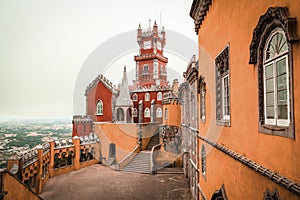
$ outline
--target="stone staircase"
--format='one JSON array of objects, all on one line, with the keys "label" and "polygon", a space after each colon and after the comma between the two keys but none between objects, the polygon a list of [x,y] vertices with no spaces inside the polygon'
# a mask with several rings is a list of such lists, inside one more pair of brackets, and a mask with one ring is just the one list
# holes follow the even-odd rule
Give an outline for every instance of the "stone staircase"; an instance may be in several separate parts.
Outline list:
[{"label": "stone staircase", "polygon": [[142,151],[138,153],[128,164],[124,166],[121,170],[129,172],[142,173],[148,174],[151,173],[150,170],[150,163],[151,151]]},{"label": "stone staircase", "polygon": [[147,150],[151,151],[153,146],[157,145],[158,143],[159,145],[159,134],[158,131],[155,135],[154,134],[146,147],[145,150]]}]

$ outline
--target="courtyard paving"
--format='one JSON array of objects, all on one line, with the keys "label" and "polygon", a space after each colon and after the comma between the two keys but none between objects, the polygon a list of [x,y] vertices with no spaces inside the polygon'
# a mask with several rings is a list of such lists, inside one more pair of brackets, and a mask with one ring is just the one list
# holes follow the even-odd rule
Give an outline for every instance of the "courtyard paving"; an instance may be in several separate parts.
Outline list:
[{"label": "courtyard paving", "polygon": [[97,199],[106,200],[165,200],[181,199],[185,200],[192,199],[189,189],[188,179],[184,178],[183,174],[158,174],[154,175],[133,173],[120,171],[114,171],[113,169],[96,164],[82,169],[58,176],[49,179],[43,188],[43,192],[39,195],[45,200],[66,200],[70,199],[75,200],[93,200]]}]

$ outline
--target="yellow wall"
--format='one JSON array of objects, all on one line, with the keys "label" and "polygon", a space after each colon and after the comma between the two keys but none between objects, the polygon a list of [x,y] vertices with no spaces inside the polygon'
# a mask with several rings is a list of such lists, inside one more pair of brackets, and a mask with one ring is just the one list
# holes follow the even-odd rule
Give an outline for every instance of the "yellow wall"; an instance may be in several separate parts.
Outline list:
[{"label": "yellow wall", "polygon": [[[269,7],[276,6],[288,7],[291,18],[296,16],[298,24],[297,28],[298,36],[300,36],[300,28],[299,24],[300,18],[300,1],[288,0],[240,1],[241,0],[222,1],[213,1],[198,33],[199,49],[199,75],[205,76],[206,86],[206,121],[204,124],[199,119],[199,134],[203,135],[268,168],[300,184],[300,143],[298,138],[300,137],[300,81],[299,77],[300,71],[300,48],[299,43],[292,44],[293,56],[294,105],[295,139],[288,138],[263,134],[258,132],[258,77],[257,65],[249,64],[249,59],[250,53],[249,49],[252,38],[253,31],[257,24],[261,15],[264,15]],[[211,197],[212,192],[220,188],[222,183],[225,183],[225,187],[229,199],[234,199],[232,195],[244,192],[248,195],[248,199],[262,198],[263,193],[267,187],[272,191],[274,187],[281,190],[279,192],[280,197],[288,194],[278,184],[274,184],[267,179],[257,174],[241,164],[214,149],[208,154],[207,166],[208,174],[206,183],[201,180],[201,187],[207,195],[207,197]],[[229,45],[230,83],[231,127],[216,126],[215,118],[215,67],[214,60],[217,56],[227,45]],[[293,198],[292,194],[289,198]]]}]

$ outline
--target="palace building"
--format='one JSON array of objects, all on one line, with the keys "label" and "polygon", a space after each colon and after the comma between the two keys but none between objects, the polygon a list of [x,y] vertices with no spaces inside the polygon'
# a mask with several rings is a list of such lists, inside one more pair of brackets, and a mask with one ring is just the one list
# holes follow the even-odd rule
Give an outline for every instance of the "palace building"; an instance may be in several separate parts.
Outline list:
[{"label": "palace building", "polygon": [[299,40],[300,28],[299,24],[300,16],[300,1],[288,0],[240,1],[234,0],[230,1],[194,0],[191,8],[190,15],[194,20],[199,43],[197,88],[198,110],[198,124],[197,135],[194,139],[197,146],[196,159],[190,159],[191,170],[189,175],[196,178],[192,184],[192,189],[195,199],[300,199],[300,138],[300,51]]}]

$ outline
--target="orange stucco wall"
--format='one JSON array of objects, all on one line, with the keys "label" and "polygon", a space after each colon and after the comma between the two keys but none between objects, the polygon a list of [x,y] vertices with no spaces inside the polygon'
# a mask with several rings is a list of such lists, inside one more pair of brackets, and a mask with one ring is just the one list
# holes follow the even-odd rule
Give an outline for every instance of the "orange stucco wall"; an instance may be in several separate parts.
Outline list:
[{"label": "orange stucco wall", "polygon": [[137,144],[136,136],[137,134],[137,128],[136,124],[121,124],[107,123],[103,124],[95,123],[94,126],[95,133],[97,134],[101,142],[101,148],[102,156],[107,159],[109,156],[109,144],[114,143],[116,146],[116,161],[119,162],[134,149]]},{"label": "orange stucco wall", "polygon": [[[298,76],[300,73],[300,49],[299,42],[292,45],[293,55],[293,80],[295,135],[295,139],[288,138],[263,134],[258,132],[258,75],[257,65],[249,64],[249,59],[250,53],[249,49],[252,38],[253,31],[257,24],[260,16],[265,14],[268,8],[277,6],[288,7],[290,16],[297,18],[298,24],[297,31],[299,37],[300,29],[299,23],[300,17],[300,1],[285,0],[245,1],[234,0],[230,1],[213,1],[198,33],[199,49],[199,75],[205,76],[206,86],[206,121],[204,124],[199,119],[199,134],[205,136],[266,167],[300,184],[300,143],[298,138],[300,137],[300,80]],[[201,188],[208,197],[224,183],[227,193],[228,199],[237,199],[241,198],[256,199],[261,199],[267,187],[272,191],[275,186],[279,191],[279,195],[293,199],[293,195],[277,184],[272,182],[229,157],[215,149],[207,155],[207,180],[205,181],[200,178]],[[227,45],[229,45],[230,79],[230,96],[231,114],[230,127],[217,126],[215,119],[215,69],[214,60],[217,56]],[[235,187],[238,183],[239,187]]]},{"label": "orange stucco wall", "polygon": [[7,173],[3,173],[4,188],[3,188],[7,193],[4,197],[5,200],[17,200],[22,199],[39,200],[40,198],[35,194],[31,191],[23,184],[14,177],[11,175]]},{"label": "orange stucco wall", "polygon": [[[177,101],[172,103],[163,105],[163,124],[166,125],[171,126],[175,126],[179,127],[181,122],[181,106]],[[168,115],[166,119],[165,113],[165,109],[168,109]]]}]

